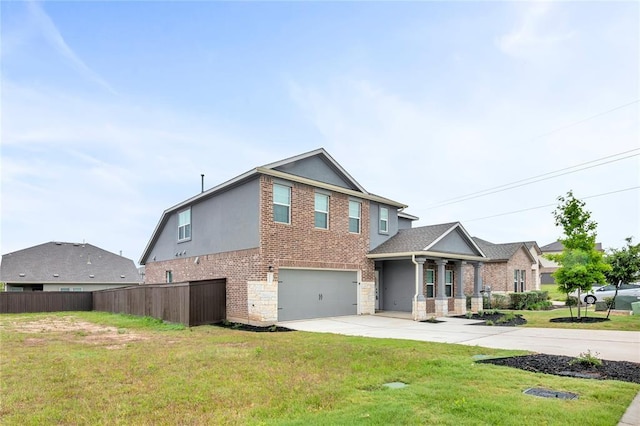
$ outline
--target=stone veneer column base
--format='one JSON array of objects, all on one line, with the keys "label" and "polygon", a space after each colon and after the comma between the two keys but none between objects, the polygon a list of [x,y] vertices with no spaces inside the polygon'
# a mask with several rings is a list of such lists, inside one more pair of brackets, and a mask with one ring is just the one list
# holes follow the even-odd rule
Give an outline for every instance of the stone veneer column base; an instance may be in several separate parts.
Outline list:
[{"label": "stone veneer column base", "polygon": [[454,303],[454,311],[455,315],[465,315],[467,311],[466,304],[466,297],[462,298],[455,298]]},{"label": "stone veneer column base", "polygon": [[471,312],[476,313],[483,310],[483,297],[481,296],[475,297],[477,296],[472,296],[471,301]]},{"label": "stone veneer column base", "polygon": [[357,313],[361,315],[371,315],[375,314],[375,282],[361,282],[359,286],[359,304],[358,308]]},{"label": "stone veneer column base", "polygon": [[444,317],[448,316],[448,299],[437,299],[436,297],[435,304],[435,311],[436,317]]},{"label": "stone veneer column base", "polygon": [[247,282],[248,316],[249,325],[270,325],[277,322],[277,281],[273,280],[270,284],[268,281],[251,281]]},{"label": "stone veneer column base", "polygon": [[412,312],[414,321],[423,321],[427,320],[426,304],[426,300],[421,300],[417,301],[414,297],[412,304]]}]

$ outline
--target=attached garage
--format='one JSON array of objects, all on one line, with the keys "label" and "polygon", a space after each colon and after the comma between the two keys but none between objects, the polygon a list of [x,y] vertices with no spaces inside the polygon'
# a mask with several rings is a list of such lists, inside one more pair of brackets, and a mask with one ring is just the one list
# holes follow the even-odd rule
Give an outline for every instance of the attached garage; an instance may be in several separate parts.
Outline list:
[{"label": "attached garage", "polygon": [[278,321],[294,320],[325,317],[352,315],[357,314],[357,272],[353,271],[286,269],[280,269],[278,283]]}]

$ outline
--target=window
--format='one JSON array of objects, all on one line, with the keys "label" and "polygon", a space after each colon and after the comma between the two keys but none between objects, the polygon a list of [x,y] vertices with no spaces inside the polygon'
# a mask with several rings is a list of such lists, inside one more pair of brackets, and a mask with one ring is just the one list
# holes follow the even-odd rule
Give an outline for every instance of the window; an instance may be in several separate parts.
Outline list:
[{"label": "window", "polygon": [[446,270],[445,273],[445,293],[447,297],[453,297],[453,271],[451,270]]},{"label": "window", "polygon": [[520,271],[518,270],[514,270],[514,292],[518,292],[518,288],[520,276]]},{"label": "window", "polygon": [[315,196],[315,227],[322,229],[328,229],[329,198],[330,197],[324,194],[316,193]]},{"label": "window", "polygon": [[388,227],[388,223],[389,213],[388,208],[384,207],[380,207],[379,214],[379,232],[382,233],[387,233],[389,232]]},{"label": "window", "polygon": [[354,233],[360,233],[361,204],[360,202],[354,201],[349,201],[349,232]]},{"label": "window", "polygon": [[291,192],[291,188],[287,186],[275,184],[273,186],[273,214],[275,222],[289,224],[290,222]]},{"label": "window", "polygon": [[426,272],[425,276],[426,288],[426,296],[427,298],[431,298],[435,297],[435,270],[431,269],[427,269]]},{"label": "window", "polygon": [[63,292],[69,292],[70,290],[70,288],[66,287],[64,288],[60,288],[60,291]]},{"label": "window", "polygon": [[172,271],[171,270],[167,270],[169,271],[166,271],[166,282],[168,283],[172,283],[173,281]]},{"label": "window", "polygon": [[178,214],[178,240],[182,241],[191,239],[191,208],[183,211]]},{"label": "window", "polygon": [[525,292],[526,290],[526,277],[525,270],[521,270],[520,273],[520,292]]}]

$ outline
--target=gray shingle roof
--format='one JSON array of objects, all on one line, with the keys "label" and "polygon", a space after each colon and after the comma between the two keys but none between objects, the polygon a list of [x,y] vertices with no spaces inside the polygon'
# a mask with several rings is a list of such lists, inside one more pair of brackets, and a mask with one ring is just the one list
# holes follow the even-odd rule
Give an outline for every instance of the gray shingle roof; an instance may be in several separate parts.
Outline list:
[{"label": "gray shingle roof", "polygon": [[459,222],[452,222],[443,224],[426,226],[402,230],[399,230],[397,234],[382,244],[371,251],[370,254],[399,253],[422,251],[440,237],[447,231]]},{"label": "gray shingle roof", "polygon": [[491,260],[509,260],[521,247],[525,246],[524,242],[511,243],[493,244],[479,238],[473,236],[473,238],[476,243],[483,251],[487,257]]},{"label": "gray shingle roof", "polygon": [[0,267],[0,280],[7,283],[77,283],[100,284],[139,284],[139,275],[133,261],[89,244],[58,242],[49,242],[3,255]]}]

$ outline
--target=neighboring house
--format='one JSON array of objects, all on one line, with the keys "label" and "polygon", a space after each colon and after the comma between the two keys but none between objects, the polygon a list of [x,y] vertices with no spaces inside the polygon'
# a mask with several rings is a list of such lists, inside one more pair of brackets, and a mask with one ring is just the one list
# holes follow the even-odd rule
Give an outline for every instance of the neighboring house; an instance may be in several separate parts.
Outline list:
[{"label": "neighboring house", "polygon": [[[475,237],[474,240],[488,258],[483,268],[482,278],[483,284],[493,292],[505,293],[512,292],[522,292],[536,290],[540,290],[540,281],[538,271],[538,261],[540,250],[535,241],[494,244],[488,241]],[[472,288],[472,278],[466,278],[465,283],[466,292],[470,292]],[[466,267],[467,276],[471,276],[471,267]]]},{"label": "neighboring house", "polygon": [[462,313],[466,311],[461,281],[462,261],[476,262],[475,308],[481,306],[480,287],[480,268],[485,256],[459,223],[417,228],[410,227],[416,217],[402,211],[407,205],[368,192],[322,148],[256,168],[182,202],[164,211],[140,259],[140,264],[145,266],[145,283],[179,282],[218,279],[226,279],[227,320],[263,324],[287,320],[359,314],[374,314],[377,309],[412,311],[415,319],[426,319],[428,315],[445,315],[451,312]]},{"label": "neighboring house", "polygon": [[84,243],[49,242],[32,247],[2,255],[2,262],[0,266],[0,281],[5,282],[7,291],[92,291],[140,284],[140,276],[132,260],[104,250],[93,245]]},{"label": "neighboring house", "polygon": [[[555,281],[552,275],[559,267],[557,263],[546,258],[545,255],[552,254],[560,254],[564,249],[563,243],[556,241],[539,248],[543,254],[539,258],[541,281],[542,284],[555,284]],[[601,243],[595,243],[595,249],[602,252],[603,252],[602,245]]]}]

